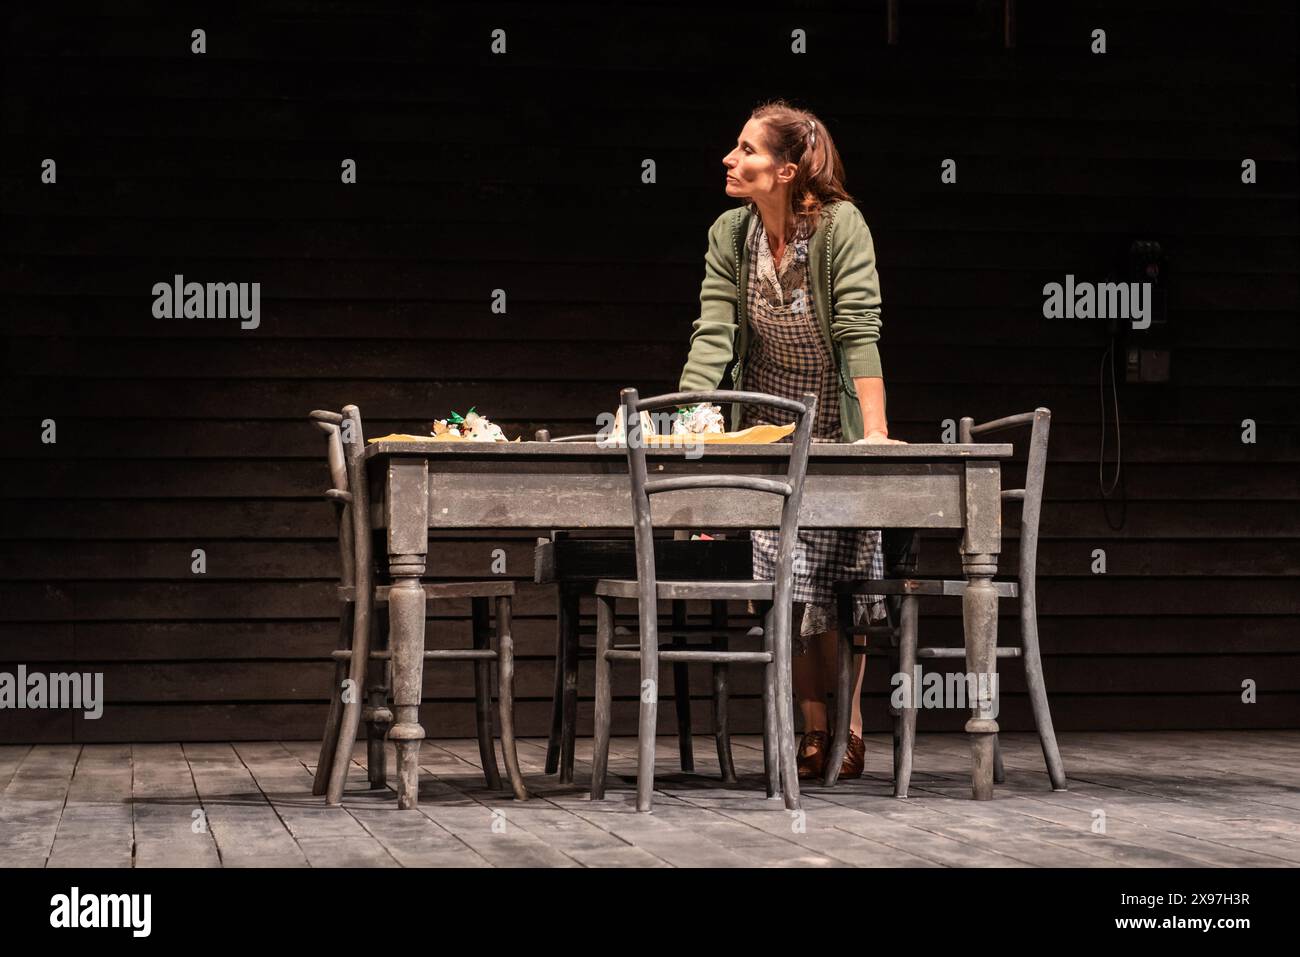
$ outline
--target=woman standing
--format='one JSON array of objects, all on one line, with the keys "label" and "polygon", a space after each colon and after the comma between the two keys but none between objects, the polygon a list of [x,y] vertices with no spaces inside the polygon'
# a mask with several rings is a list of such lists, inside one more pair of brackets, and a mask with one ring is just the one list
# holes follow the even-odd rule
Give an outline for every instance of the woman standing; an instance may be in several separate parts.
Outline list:
[{"label": "woman standing", "polygon": [[[813,115],[777,99],[753,111],[731,152],[724,159],[727,195],[747,202],[721,215],[710,229],[699,319],[694,323],[689,356],[680,380],[680,390],[716,389],[733,354],[737,360],[732,376],[734,388],[793,398],[810,391],[819,396],[813,441],[902,444],[888,437],[883,378],[878,350],[881,297],[871,233],[843,185],[843,165],[826,129]],[[793,660],[793,687],[805,728],[799,751],[799,777],[821,777],[829,745],[827,694],[834,687],[839,626],[832,589],[835,580],[884,577],[880,530],[801,530],[793,559],[793,599],[802,610],[799,649]],[[853,695],[849,745],[839,777],[860,778],[865,763],[860,698],[865,659],[860,657]],[[778,532],[752,531],[754,577],[774,578]],[[731,421],[738,430],[762,423],[787,424],[794,416],[781,410],[746,405]],[[885,617],[883,597],[858,596],[854,624]]]}]

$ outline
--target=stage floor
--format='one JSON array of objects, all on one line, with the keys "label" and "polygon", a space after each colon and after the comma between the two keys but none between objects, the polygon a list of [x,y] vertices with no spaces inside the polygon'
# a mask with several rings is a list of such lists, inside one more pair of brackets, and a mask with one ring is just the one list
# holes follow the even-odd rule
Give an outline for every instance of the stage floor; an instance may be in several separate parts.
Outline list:
[{"label": "stage floor", "polygon": [[957,734],[920,734],[909,799],[893,799],[887,735],[867,736],[867,775],[831,788],[806,784],[802,818],[763,798],[761,738],[741,735],[732,740],[740,786],[721,787],[711,735],[696,734],[696,774],[679,773],[675,736],[661,736],[654,812],[646,816],[634,810],[635,739],[613,739],[608,801],[588,801],[590,739],[579,739],[575,785],[563,786],[542,773],[545,740],[522,739],[519,756],[533,799],[525,803],[484,788],[474,740],[430,740],[423,745],[419,811],[398,811],[393,790],[366,790],[364,744],[359,745],[344,805],[330,809],[310,793],[318,744],[304,741],[189,744],[0,746],[0,866],[822,866],[1300,866],[1300,731],[1060,733],[1070,791],[1050,791],[1036,737],[1023,733],[1002,735],[1007,778],[988,803],[970,800],[967,739]]}]

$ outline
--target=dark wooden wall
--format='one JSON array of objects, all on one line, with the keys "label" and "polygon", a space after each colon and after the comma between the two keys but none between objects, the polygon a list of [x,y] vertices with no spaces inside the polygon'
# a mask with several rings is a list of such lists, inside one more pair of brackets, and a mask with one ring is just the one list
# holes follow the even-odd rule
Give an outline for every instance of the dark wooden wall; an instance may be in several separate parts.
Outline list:
[{"label": "dark wooden wall", "polygon": [[[756,101],[781,94],[815,109],[834,134],[877,247],[884,297],[882,350],[894,436],[932,442],[945,418],[988,418],[1047,405],[1054,414],[1040,562],[1041,633],[1058,728],[1285,727],[1300,715],[1300,577],[1295,10],[1288,2],[1190,5],[1169,0],[1021,4],[1017,48],[1002,49],[998,3],[903,3],[900,46],[886,46],[884,4],[638,5],[505,5],[434,14],[390,3],[273,1],[256,20],[136,2],[77,12],[32,3],[6,20],[2,163],[5,351],[0,521],[0,668],[104,671],[108,706],[98,722],[65,712],[0,712],[0,741],[315,737],[324,715],[336,558],[321,441],[305,419],[309,409],[359,403],[370,434],[427,430],[429,418],[474,404],[511,433],[589,431],[626,383],[648,391],[675,385],[697,309],[706,227],[727,206],[720,162]],[[1120,385],[1123,480],[1107,502],[1098,491],[1104,323],[1042,318],[1042,284],[1065,276],[1101,281],[1134,239],[1152,237],[1169,249],[1171,383]],[[550,691],[554,596],[530,583],[532,539],[523,533],[493,541],[446,540],[432,561],[435,576],[491,575],[491,549],[503,546],[518,595],[520,725],[527,735],[544,732]],[[262,282],[262,325],[151,317],[151,285],[177,273],[191,280]],[[432,736],[470,732],[469,666],[429,672],[424,723]],[[960,607],[951,601],[925,608],[924,638],[957,641]],[[1011,667],[1003,687],[1003,727],[1029,728],[1022,681]],[[885,668],[871,664],[868,727],[884,727]],[[954,548],[927,541],[925,572],[958,572]],[[741,727],[754,731],[754,678],[742,678]],[[448,642],[467,640],[463,616],[435,623]],[[1015,569],[1017,522],[1009,520],[1003,569]],[[507,29],[508,55],[488,54],[492,28]],[[1108,54],[1087,52],[1092,28],[1107,29]],[[809,54],[789,53],[791,29],[807,29]],[[207,29],[207,55],[188,52],[193,27]],[[58,160],[57,186],[38,181],[43,158]],[[343,158],[358,161],[359,184],[339,183]],[[958,160],[958,184],[940,184],[939,163]],[[207,550],[207,575],[191,575],[191,549]],[[507,315],[488,311],[494,288],[509,293]],[[959,727],[961,715],[925,716],[926,727]],[[1245,157],[1258,161],[1258,184],[1239,182]],[[57,420],[57,444],[41,444],[41,420]],[[1014,605],[1004,605],[1003,641],[1014,638]],[[1258,442],[1242,444],[1242,419],[1257,421]],[[1241,703],[1244,679],[1258,683],[1259,703]],[[657,183],[640,181],[645,157],[657,161]],[[1108,574],[1090,572],[1096,548],[1106,550]],[[1116,457],[1111,424],[1104,480]]]}]

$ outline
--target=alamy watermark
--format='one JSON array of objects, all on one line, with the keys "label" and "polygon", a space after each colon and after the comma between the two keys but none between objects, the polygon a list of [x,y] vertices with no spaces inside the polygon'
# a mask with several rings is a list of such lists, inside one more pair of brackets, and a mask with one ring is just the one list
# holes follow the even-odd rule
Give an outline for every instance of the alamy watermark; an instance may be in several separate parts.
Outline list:
[{"label": "alamy watermark", "polygon": [[1152,282],[1110,282],[1094,283],[1086,281],[1076,283],[1073,274],[1066,274],[1065,283],[1049,282],[1043,286],[1044,303],[1042,309],[1044,318],[1112,318],[1132,320],[1132,328],[1136,330],[1147,329],[1151,324]]},{"label": "alamy watermark", "polygon": [[185,282],[182,274],[175,274],[172,282],[158,282],[151,287],[154,296],[153,313],[154,318],[195,318],[206,319],[239,318],[242,329],[256,329],[260,324],[260,282]]},{"label": "alamy watermark", "polygon": [[[675,431],[674,427],[680,418],[681,412],[641,412],[642,420],[640,446],[648,449],[663,448],[682,448],[686,450],[685,459],[698,459],[702,457],[707,443],[698,433]],[[597,433],[597,445],[602,448],[624,447],[627,440],[621,414],[616,412],[603,412],[596,417]]]},{"label": "alamy watermark", "polygon": [[56,894],[50,898],[51,912],[49,920],[51,927],[68,929],[85,928],[129,928],[136,938],[151,936],[151,893],[84,894],[74,885],[67,894]]},{"label": "alamy watermark", "polygon": [[994,672],[946,672],[931,671],[923,674],[920,664],[913,667],[913,673],[898,672],[891,676],[890,704],[894,709],[913,708],[976,709],[982,716],[996,718],[999,712],[998,674]]},{"label": "alamy watermark", "polygon": [[0,709],[62,709],[83,710],[85,719],[98,720],[103,714],[103,673],[56,673],[28,672],[26,665],[19,665],[16,673],[0,672]]}]

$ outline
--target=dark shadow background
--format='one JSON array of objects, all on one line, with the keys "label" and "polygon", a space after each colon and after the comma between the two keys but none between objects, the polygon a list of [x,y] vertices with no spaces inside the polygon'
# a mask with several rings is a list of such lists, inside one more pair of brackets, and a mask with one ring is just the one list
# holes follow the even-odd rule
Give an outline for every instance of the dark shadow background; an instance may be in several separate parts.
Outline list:
[{"label": "dark shadow background", "polygon": [[[1300,716],[1300,574],[1295,5],[1284,1],[1200,5],[1164,0],[1020,4],[1014,49],[1004,49],[1000,2],[903,2],[898,45],[887,44],[885,3],[583,4],[418,5],[275,0],[249,16],[148,2],[12,8],[5,19],[2,188],[5,441],[0,446],[0,669],[104,671],[108,706],[98,722],[58,710],[0,714],[0,741],[233,739],[318,736],[325,712],[337,556],[320,439],[306,413],[358,403],[370,434],[428,430],[428,420],[473,405],[514,434],[588,432],[626,384],[648,393],[675,386],[697,309],[707,228],[726,207],[721,163],[753,106],[776,95],[812,109],[829,125],[876,243],[884,301],[881,346],[893,436],[935,442],[945,419],[987,419],[1047,405],[1054,414],[1039,569],[1040,629],[1058,729],[1285,727]],[[531,583],[532,535],[448,542],[430,559],[436,577],[488,576],[497,546],[517,580],[518,721],[524,735],[545,733],[551,683],[554,594]],[[1044,282],[1125,279],[1133,240],[1162,243],[1168,322],[1112,338],[1104,321],[1042,318]],[[261,328],[241,331],[236,320],[153,319],[151,286],[178,273],[188,280],[261,282]],[[470,666],[430,669],[423,724],[432,736],[472,734]],[[1018,667],[1004,661],[1002,728],[1031,728]],[[960,602],[923,605],[924,640],[959,642]],[[1169,382],[1126,382],[1129,348],[1169,353]],[[758,731],[757,676],[740,675],[735,730]],[[869,664],[867,728],[885,728],[886,668]],[[923,574],[957,573],[956,549],[939,540],[923,550]],[[1115,489],[1115,406],[1105,369],[1114,368],[1123,464]],[[1017,522],[1008,521],[1001,569],[1015,570]],[[466,642],[469,623],[458,617],[434,634]],[[922,730],[960,727],[962,715],[926,716]],[[1002,605],[1003,643],[1015,639],[1015,604]],[[358,184],[339,182],[343,158],[357,160]],[[495,27],[507,30],[507,55],[488,52]],[[1092,29],[1106,29],[1108,53],[1089,53]],[[192,549],[206,549],[207,575],[190,574]],[[189,52],[193,28],[207,30],[207,54]],[[793,29],[807,30],[807,55],[789,52]],[[939,183],[944,158],[957,160],[958,183]],[[508,292],[507,315],[488,311],[495,288]],[[57,160],[57,184],[40,183],[44,158]],[[1256,160],[1258,183],[1241,183],[1243,159]],[[1258,683],[1258,704],[1241,703],[1245,679]],[[56,420],[57,444],[41,443],[44,419]],[[657,182],[641,183],[643,159],[655,160]],[[1255,420],[1257,442],[1242,443],[1242,419]],[[1092,573],[1095,549],[1105,550],[1107,574]]]}]

